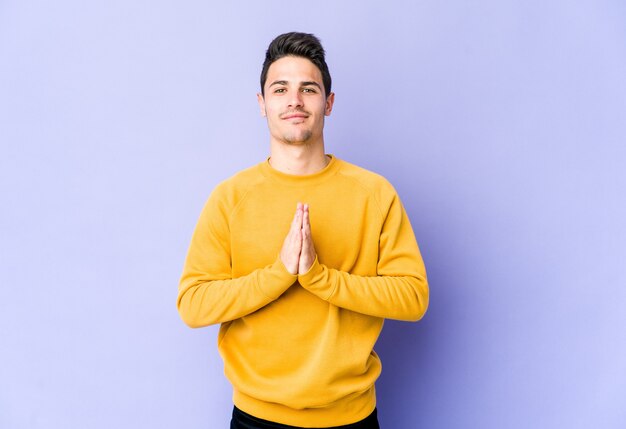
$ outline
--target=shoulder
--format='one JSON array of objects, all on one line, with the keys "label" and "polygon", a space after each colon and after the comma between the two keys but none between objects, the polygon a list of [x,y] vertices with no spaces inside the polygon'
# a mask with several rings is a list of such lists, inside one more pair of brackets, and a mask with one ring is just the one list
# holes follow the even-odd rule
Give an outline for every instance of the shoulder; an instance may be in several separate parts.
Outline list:
[{"label": "shoulder", "polygon": [[209,202],[233,209],[250,191],[265,180],[264,176],[261,172],[260,163],[238,172],[230,177],[222,181],[214,188],[209,197]]},{"label": "shoulder", "polygon": [[386,201],[396,196],[396,191],[392,184],[382,175],[343,160],[338,160],[340,163],[339,174],[345,178],[353,181],[356,183],[380,202]]}]

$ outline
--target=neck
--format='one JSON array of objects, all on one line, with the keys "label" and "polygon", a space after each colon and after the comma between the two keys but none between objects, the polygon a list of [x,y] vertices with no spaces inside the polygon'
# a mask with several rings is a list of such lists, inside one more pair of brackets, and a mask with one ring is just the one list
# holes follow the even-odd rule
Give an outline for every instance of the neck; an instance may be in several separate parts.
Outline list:
[{"label": "neck", "polygon": [[325,155],[323,143],[318,145],[291,145],[276,143],[272,142],[271,147],[270,165],[275,169],[285,174],[298,175],[308,175],[316,173],[325,168],[330,159]]}]

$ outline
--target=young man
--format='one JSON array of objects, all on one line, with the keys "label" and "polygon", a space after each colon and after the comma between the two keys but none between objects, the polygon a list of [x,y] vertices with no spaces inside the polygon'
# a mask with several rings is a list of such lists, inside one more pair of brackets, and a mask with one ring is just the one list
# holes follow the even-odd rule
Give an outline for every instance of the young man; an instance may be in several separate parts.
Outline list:
[{"label": "young man", "polygon": [[261,113],[267,119],[270,135],[270,156],[266,161],[241,172],[217,186],[204,207],[191,241],[179,288],[178,308],[182,318],[191,328],[221,323],[217,344],[225,366],[225,373],[234,387],[234,410],[230,428],[322,428],[327,427],[378,428],[374,383],[381,371],[381,363],[373,348],[386,318],[415,321],[423,316],[428,306],[428,290],[425,269],[407,216],[394,189],[384,178],[325,153],[323,131],[325,116],[331,115],[334,99],[324,51],[315,35],[291,32],[277,37],[269,46],[261,75],[261,93],[257,95]]}]

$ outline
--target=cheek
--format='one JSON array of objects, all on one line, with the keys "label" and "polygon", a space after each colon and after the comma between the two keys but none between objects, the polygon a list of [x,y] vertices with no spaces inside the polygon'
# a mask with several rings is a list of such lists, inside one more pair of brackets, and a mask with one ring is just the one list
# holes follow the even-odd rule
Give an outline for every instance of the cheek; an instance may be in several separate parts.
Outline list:
[{"label": "cheek", "polygon": [[271,103],[267,103],[269,104],[266,104],[266,111],[268,115],[277,114],[278,114],[281,112],[280,107],[275,104]]}]

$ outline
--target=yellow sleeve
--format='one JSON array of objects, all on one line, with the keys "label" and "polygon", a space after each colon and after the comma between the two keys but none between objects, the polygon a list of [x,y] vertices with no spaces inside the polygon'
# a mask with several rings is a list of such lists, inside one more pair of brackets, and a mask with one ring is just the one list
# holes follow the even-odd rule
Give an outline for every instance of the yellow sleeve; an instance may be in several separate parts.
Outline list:
[{"label": "yellow sleeve", "polygon": [[377,317],[410,321],[419,320],[425,313],[428,307],[429,293],[425,267],[408,218],[398,197],[394,194],[386,211],[379,242],[379,257],[377,267],[377,276],[359,276],[327,267],[316,260],[308,272],[299,276],[298,280],[303,287],[333,305],[357,312]]},{"label": "yellow sleeve", "polygon": [[228,217],[230,210],[219,193],[214,191],[204,207],[197,225],[193,234],[180,281],[177,302],[178,311],[184,322],[191,327],[200,327],[230,321],[248,315],[275,300],[297,280],[297,276],[289,273],[278,257],[273,264],[237,278],[232,278]]}]

